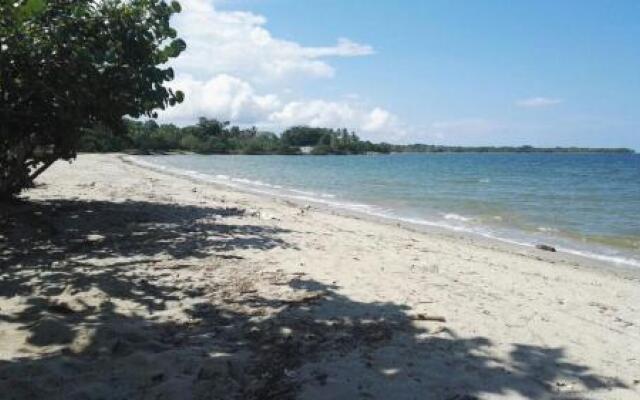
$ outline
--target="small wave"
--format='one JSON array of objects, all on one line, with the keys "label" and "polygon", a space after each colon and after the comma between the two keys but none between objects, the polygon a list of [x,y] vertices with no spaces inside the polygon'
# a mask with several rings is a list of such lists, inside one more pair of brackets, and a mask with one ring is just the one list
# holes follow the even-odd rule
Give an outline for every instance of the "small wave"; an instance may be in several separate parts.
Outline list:
[{"label": "small wave", "polygon": [[446,213],[448,214],[444,214],[444,218],[448,220],[452,220],[464,222],[467,222],[472,220],[471,218],[463,216],[458,214],[452,213]]},{"label": "small wave", "polygon": [[319,193],[311,191],[287,188],[280,185],[275,185],[256,180],[252,180],[244,178],[237,178],[222,174],[213,175],[199,172],[192,170],[188,170],[161,165],[130,156],[126,158],[135,164],[151,169],[169,172],[173,174],[186,176],[203,181],[220,184],[234,188],[241,189],[256,193],[280,196],[298,200],[320,203],[336,207],[355,210],[365,210],[372,206],[363,204],[345,203],[327,200],[330,199],[335,199],[336,195],[328,193]]},{"label": "small wave", "polygon": [[583,257],[590,258],[613,263],[616,264],[624,264],[629,265],[635,267],[640,267],[640,260],[630,258],[621,256],[607,255],[585,251],[583,251],[567,248],[558,248],[558,250],[567,253]]},{"label": "small wave", "polygon": [[325,193],[321,193],[310,191],[295,189],[287,189],[291,192],[299,194],[306,196],[316,197],[329,198],[335,198],[337,197],[333,194]]},{"label": "small wave", "polygon": [[[212,175],[166,166],[160,165],[129,156],[128,160],[141,166],[178,175],[185,175],[200,180],[224,185],[242,190],[246,190],[254,193],[271,195],[320,204],[335,208],[357,212],[389,220],[393,220],[410,224],[442,228],[453,231],[473,234],[507,243],[528,247],[535,247],[537,241],[532,238],[524,238],[516,239],[508,233],[498,233],[482,227],[465,225],[425,219],[404,217],[395,215],[395,210],[364,204],[336,201],[336,195],[296,189],[286,189],[279,185],[273,185],[258,181],[254,181],[242,178],[233,178],[226,175]],[[580,250],[574,248],[555,246],[559,251],[570,254],[612,263],[640,267],[640,260],[623,256],[603,254]],[[442,214],[443,220],[462,222],[470,222],[472,218],[453,213]],[[555,228],[539,226],[538,231],[548,233],[559,232]],[[503,219],[500,215],[496,215],[491,218],[499,221]]]}]

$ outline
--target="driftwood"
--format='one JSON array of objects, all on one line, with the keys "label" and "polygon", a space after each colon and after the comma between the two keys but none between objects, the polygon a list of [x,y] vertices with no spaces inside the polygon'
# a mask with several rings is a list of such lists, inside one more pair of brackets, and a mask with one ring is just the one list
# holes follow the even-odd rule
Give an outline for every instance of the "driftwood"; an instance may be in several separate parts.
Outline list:
[{"label": "driftwood", "polygon": [[420,313],[411,316],[411,319],[415,320],[428,321],[446,322],[446,318],[443,316],[434,316]]},{"label": "driftwood", "polygon": [[552,252],[556,252],[556,249],[552,246],[544,244],[539,244],[535,246],[537,247],[535,248],[542,250]]}]

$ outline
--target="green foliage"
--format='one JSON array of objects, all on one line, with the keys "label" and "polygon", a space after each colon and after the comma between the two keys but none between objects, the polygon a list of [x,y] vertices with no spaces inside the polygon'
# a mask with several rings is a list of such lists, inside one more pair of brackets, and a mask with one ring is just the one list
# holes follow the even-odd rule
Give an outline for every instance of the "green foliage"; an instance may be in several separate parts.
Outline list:
[{"label": "green foliage", "polygon": [[315,146],[312,149],[310,154],[315,155],[325,155],[332,154],[332,150],[330,146],[326,144],[319,144]]},{"label": "green foliage", "polygon": [[196,124],[181,128],[171,124],[159,126],[153,119],[146,122],[126,120],[126,133],[121,136],[109,135],[101,125],[87,132],[83,137],[80,150],[91,152],[103,152],[133,150],[146,153],[153,152],[182,151],[206,154],[248,154],[252,155],[269,154],[298,155],[302,153],[301,148],[309,147],[311,155],[331,155],[402,152],[426,152],[430,153],[453,152],[514,152],[518,153],[539,152],[627,152],[632,151],[627,149],[543,148],[536,148],[531,146],[511,147],[457,147],[419,144],[405,145],[394,145],[360,140],[356,134],[343,129],[337,129],[297,126],[285,130],[280,137],[270,132],[260,132],[254,127],[243,129],[228,122],[200,117]]},{"label": "green foliage", "polygon": [[333,133],[333,130],[323,128],[319,128],[303,126],[297,126],[286,129],[282,134],[281,139],[283,143],[292,146],[314,146],[325,140],[324,136],[330,133]]},{"label": "green foliage", "polygon": [[[182,101],[183,94],[164,87],[164,83],[173,79],[173,69],[162,66],[185,49],[185,42],[176,37],[176,31],[169,25],[170,17],[181,9],[179,4],[156,0],[0,0],[0,133],[0,198],[7,198],[29,185],[35,177],[56,160],[74,158],[78,146],[108,151],[124,146],[126,141],[120,142],[107,139],[108,134],[127,131],[121,117],[156,117],[155,109],[163,109]],[[82,137],[90,128],[93,135],[89,138]],[[145,146],[155,147],[163,144],[151,142]]]},{"label": "green foliage", "polygon": [[295,127],[287,130],[280,137],[270,132],[260,132],[254,127],[243,129],[237,126],[232,126],[229,122],[201,117],[196,124],[180,128],[173,125],[158,125],[152,120],[145,122],[126,120],[126,132],[124,136],[110,136],[104,133],[101,126],[86,133],[82,141],[81,151],[117,151],[134,150],[142,152],[186,151],[204,154],[279,154],[290,155],[301,154],[301,147],[306,146],[314,147],[310,154],[358,154],[370,151],[387,152],[381,145],[361,141],[354,133],[349,133],[346,129],[338,130],[323,128]]},{"label": "green foliage", "polygon": [[110,130],[100,125],[96,125],[95,127],[81,136],[78,147],[88,152],[114,152],[121,151],[122,149],[131,147],[131,142],[127,136],[121,135],[114,136]]},{"label": "green foliage", "polygon": [[290,146],[312,147],[311,154],[317,155],[336,154],[358,154],[377,151],[379,150],[369,142],[362,142],[355,133],[346,131],[348,129],[334,129],[303,126],[295,126],[284,131],[281,138],[283,143]]}]

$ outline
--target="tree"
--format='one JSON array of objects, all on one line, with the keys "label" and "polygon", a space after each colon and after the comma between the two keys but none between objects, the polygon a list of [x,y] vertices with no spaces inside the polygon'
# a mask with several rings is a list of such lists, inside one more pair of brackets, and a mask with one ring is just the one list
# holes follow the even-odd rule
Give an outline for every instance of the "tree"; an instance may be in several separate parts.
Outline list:
[{"label": "tree", "polygon": [[30,185],[36,177],[57,160],[74,158],[83,132],[98,125],[116,134],[124,130],[123,116],[155,118],[155,111],[183,101],[183,93],[164,87],[165,82],[172,80],[175,72],[165,64],[178,55],[187,47],[170,25],[170,17],[181,10],[177,2],[168,3],[163,0],[0,0],[0,199],[8,199]]}]

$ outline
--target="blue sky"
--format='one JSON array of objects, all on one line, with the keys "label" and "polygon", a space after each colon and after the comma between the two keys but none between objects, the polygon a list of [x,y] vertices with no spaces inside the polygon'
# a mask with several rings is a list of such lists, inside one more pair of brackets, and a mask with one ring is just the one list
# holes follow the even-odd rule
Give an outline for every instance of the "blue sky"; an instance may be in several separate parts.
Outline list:
[{"label": "blue sky", "polygon": [[542,145],[625,146],[640,149],[640,1],[471,1],[257,0],[183,0],[184,13],[175,22],[188,47],[186,59],[176,61],[177,85],[191,95],[192,101],[162,118],[184,124],[202,114],[275,130],[294,124],[346,126],[373,140],[470,145]]}]

